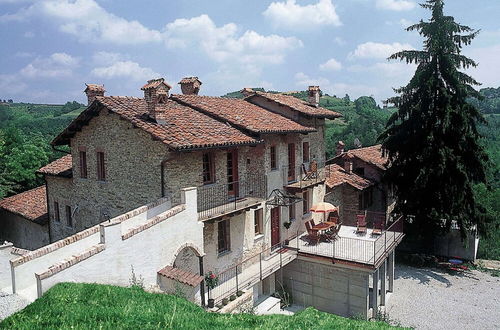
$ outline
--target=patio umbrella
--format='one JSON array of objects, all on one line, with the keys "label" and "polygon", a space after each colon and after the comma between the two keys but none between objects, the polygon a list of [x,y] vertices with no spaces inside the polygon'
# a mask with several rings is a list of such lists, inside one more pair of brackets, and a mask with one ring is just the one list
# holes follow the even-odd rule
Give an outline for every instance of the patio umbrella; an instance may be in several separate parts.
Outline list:
[{"label": "patio umbrella", "polygon": [[310,211],[317,213],[323,213],[325,214],[324,218],[326,215],[326,214],[337,210],[337,207],[327,202],[319,202],[311,207]]}]

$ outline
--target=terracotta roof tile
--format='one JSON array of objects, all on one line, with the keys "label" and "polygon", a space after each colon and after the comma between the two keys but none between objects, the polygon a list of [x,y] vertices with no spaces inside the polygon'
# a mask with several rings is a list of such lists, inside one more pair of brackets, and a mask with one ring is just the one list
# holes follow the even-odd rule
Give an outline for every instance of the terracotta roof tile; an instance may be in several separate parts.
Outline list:
[{"label": "terracotta roof tile", "polygon": [[345,154],[356,157],[369,164],[371,164],[381,169],[385,170],[388,159],[387,157],[383,156],[381,145],[376,145],[374,146],[349,150]]},{"label": "terracotta roof tile", "polygon": [[160,275],[168,278],[188,285],[194,287],[200,284],[203,280],[203,276],[196,274],[194,274],[188,271],[170,266],[167,266],[164,268],[157,272]]},{"label": "terracotta roof tile", "polygon": [[198,77],[186,77],[182,79],[181,80],[179,83],[180,84],[186,83],[190,83],[198,81],[201,85],[202,84]]},{"label": "terracotta roof tile", "polygon": [[354,173],[348,173],[340,166],[335,164],[333,165],[328,165],[326,173],[328,174],[325,182],[328,187],[331,188],[346,184],[350,185],[356,189],[361,190],[373,185],[373,182]]},{"label": "terracotta roof tile", "polygon": [[104,85],[92,84],[86,84],[86,87],[85,92],[88,91],[92,91],[105,92]]},{"label": "terracotta roof tile", "polygon": [[265,98],[269,100],[288,107],[303,114],[314,117],[323,118],[334,119],[343,116],[339,113],[320,107],[316,107],[311,105],[307,102],[293,96],[281,94],[267,93],[265,92],[255,91],[255,94],[247,97],[249,100],[257,95]]},{"label": "terracotta roof tile", "polygon": [[152,79],[147,82],[141,89],[143,90],[153,88],[155,88],[161,85],[161,84],[165,84],[170,90],[171,88],[171,86],[167,83],[164,80],[164,78],[161,78],[157,79]]},{"label": "terracotta roof tile", "polygon": [[43,174],[58,176],[71,176],[72,172],[72,157],[70,153],[58,159],[39,169],[37,172]]},{"label": "terracotta roof tile", "polygon": [[237,126],[255,133],[285,133],[298,132],[302,133],[315,132],[314,128],[304,126],[285,117],[267,110],[244,100],[227,98],[192,95],[172,95],[172,99],[188,105],[208,114]]},{"label": "terracotta roof tile", "polygon": [[40,186],[40,187],[32,189],[22,193],[0,200],[0,208],[23,217],[39,224],[45,224],[48,220],[47,211],[46,186]]},{"label": "terracotta roof tile", "polygon": [[[159,113],[157,117],[164,120],[165,124],[158,124],[149,118],[145,100],[141,98],[127,97],[104,96],[96,98],[98,102],[112,112],[129,121],[136,127],[145,131],[175,150],[242,145],[254,145],[261,142],[235,128],[172,100],[168,99],[166,103],[156,106]],[[96,109],[89,107],[66,128],[51,144],[56,145],[66,144],[83,123],[89,120],[89,114],[97,113]]]}]

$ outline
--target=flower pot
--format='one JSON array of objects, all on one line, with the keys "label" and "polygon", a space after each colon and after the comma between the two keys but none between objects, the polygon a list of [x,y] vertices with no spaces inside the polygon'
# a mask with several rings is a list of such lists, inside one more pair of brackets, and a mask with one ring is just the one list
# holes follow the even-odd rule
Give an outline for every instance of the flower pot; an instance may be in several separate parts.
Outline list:
[{"label": "flower pot", "polygon": [[223,298],[222,301],[222,303],[224,306],[228,304],[229,303],[229,299],[227,298]]},{"label": "flower pot", "polygon": [[208,308],[213,308],[214,306],[215,300],[213,299],[208,299]]},{"label": "flower pot", "polygon": [[238,293],[236,294],[238,297],[242,296],[244,292],[240,290],[236,292]]},{"label": "flower pot", "polygon": [[236,295],[231,295],[230,297],[230,301],[232,301],[236,300]]}]

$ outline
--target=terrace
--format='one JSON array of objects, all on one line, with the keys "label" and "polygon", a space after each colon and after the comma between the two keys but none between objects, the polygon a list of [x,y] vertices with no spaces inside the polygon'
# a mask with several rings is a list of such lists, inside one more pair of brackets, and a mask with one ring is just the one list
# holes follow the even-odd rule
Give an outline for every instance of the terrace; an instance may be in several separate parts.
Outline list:
[{"label": "terrace", "polygon": [[289,191],[293,193],[300,192],[306,189],[322,183],[326,180],[328,167],[326,167],[324,163],[309,162],[311,163],[305,163],[298,166],[283,166],[282,168],[283,186]]}]

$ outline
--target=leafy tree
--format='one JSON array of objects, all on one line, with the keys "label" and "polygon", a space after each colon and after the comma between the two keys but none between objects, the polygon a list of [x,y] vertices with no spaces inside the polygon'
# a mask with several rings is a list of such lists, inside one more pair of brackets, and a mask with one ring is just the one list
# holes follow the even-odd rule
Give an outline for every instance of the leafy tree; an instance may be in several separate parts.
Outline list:
[{"label": "leafy tree", "polygon": [[399,109],[388,121],[385,132],[380,136],[383,146],[389,157],[390,166],[386,173],[385,179],[397,188],[397,210],[407,215],[415,215],[415,220],[410,226],[409,233],[420,236],[429,237],[448,231],[453,220],[457,221],[463,236],[475,224],[482,225],[485,219],[481,209],[477,204],[473,190],[474,183],[485,182],[485,163],[488,158],[479,142],[480,135],[477,130],[476,124],[485,120],[475,107],[466,101],[470,98],[480,98],[479,94],[472,86],[479,85],[474,79],[459,70],[477,66],[475,62],[461,54],[462,46],[470,44],[479,32],[469,27],[455,22],[454,18],[443,14],[444,0],[428,0],[420,6],[433,12],[431,19],[408,27],[407,31],[418,31],[424,38],[423,50],[400,51],[389,58],[417,64],[417,68],[413,77],[407,85],[395,90],[398,96],[390,99]]}]

